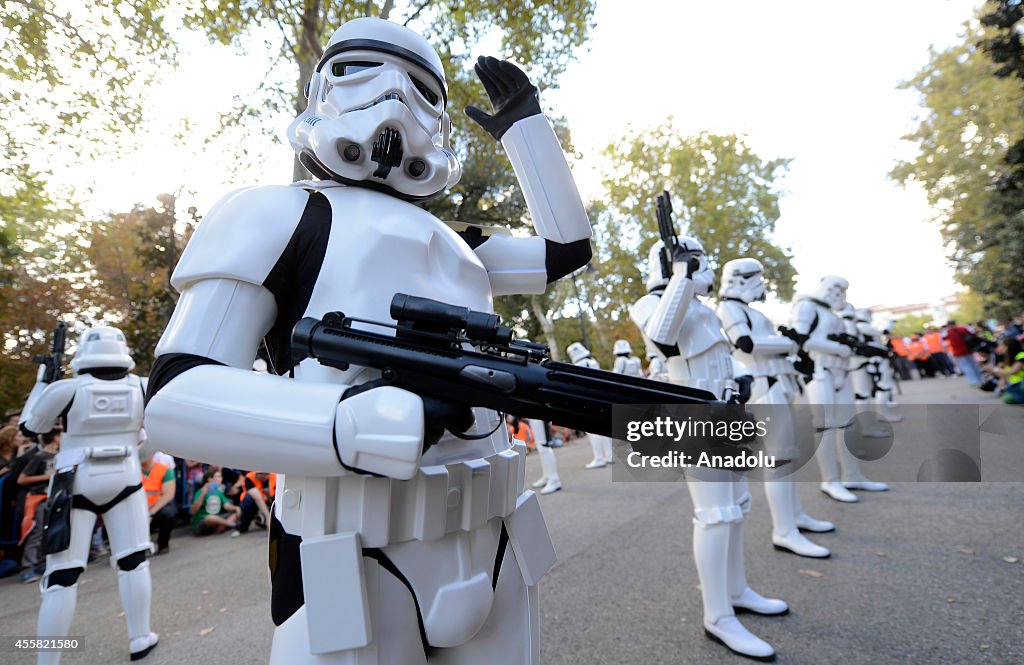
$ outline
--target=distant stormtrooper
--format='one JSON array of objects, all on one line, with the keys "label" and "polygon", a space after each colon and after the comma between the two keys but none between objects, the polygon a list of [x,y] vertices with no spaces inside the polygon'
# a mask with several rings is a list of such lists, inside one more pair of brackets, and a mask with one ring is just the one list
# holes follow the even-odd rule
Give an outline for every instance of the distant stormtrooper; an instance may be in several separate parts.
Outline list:
[{"label": "distant stormtrooper", "polygon": [[[49,490],[47,529],[52,537],[59,531],[70,531],[66,547],[59,551],[47,546],[46,570],[40,584],[43,597],[38,620],[37,635],[48,638],[68,636],[76,607],[79,576],[87,566],[94,525],[98,516],[102,514],[111,545],[112,559],[118,566],[118,585],[128,627],[130,660],[142,659],[157,645],[158,635],[150,630],[151,578],[146,555],[152,551],[146,494],[142,489],[138,449],[142,424],[145,380],[129,372],[135,366],[120,330],[110,327],[92,327],[82,335],[71,363],[73,377],[48,384],[39,381],[34,388],[22,413],[21,428],[30,435],[50,431],[58,418],[64,419],[64,431]],[[39,652],[38,663],[53,665],[59,662],[61,651]]]},{"label": "distant stormtrooper", "polygon": [[[699,299],[712,293],[713,275],[701,244],[695,238],[679,236],[677,255],[670,257],[672,274],[654,277],[661,269],[664,244],[660,240],[651,248],[648,260],[649,292],[629,309],[632,320],[666,355],[670,382],[703,389],[726,401],[731,401],[738,392],[730,343],[715,312]],[[774,658],[774,648],[750,632],[736,619],[735,610],[740,609],[766,615],[780,615],[789,612],[785,601],[762,597],[747,585],[743,556],[743,522],[752,502],[743,476],[724,469],[697,468],[687,471],[689,491],[694,505],[693,534],[694,556],[702,589],[704,626],[707,635],[736,652],[751,658],[769,660]]]},{"label": "distant stormtrooper", "polygon": [[554,439],[550,423],[537,419],[529,419],[528,422],[533,432],[536,448],[540,457],[542,468],[542,477],[533,483],[532,487],[539,490],[540,494],[545,495],[551,494],[562,489],[562,487],[555,454],[552,446]]},{"label": "distant stormtrooper", "polygon": [[850,425],[855,414],[852,384],[849,377],[850,360],[852,353],[851,348],[828,337],[848,331],[840,314],[846,304],[846,293],[849,283],[841,277],[827,275],[821,279],[817,287],[811,294],[799,296],[794,305],[791,326],[801,336],[802,346],[814,362],[813,378],[806,388],[807,399],[814,409],[815,427],[822,435],[816,454],[822,477],[821,490],[833,499],[843,502],[857,502],[858,498],[850,490],[882,491],[888,489],[887,485],[870,481],[861,474],[858,460],[849,450],[844,441],[843,430]]},{"label": "distant stormtrooper", "polygon": [[[893,423],[903,421],[903,416],[892,412],[891,406],[895,384],[894,372],[888,354],[863,359],[863,370],[870,381],[870,385],[864,383],[859,387],[855,386],[858,399],[864,399],[875,405],[875,411],[878,417],[885,421]],[[856,328],[863,342],[881,350],[887,349],[884,337],[890,331],[874,327],[872,311],[868,308],[856,309]]]},{"label": "distant stormtrooper", "polygon": [[632,348],[630,344],[627,340],[621,339],[615,342],[613,348],[613,353],[616,357],[612,371],[616,373],[643,378],[643,373],[642,364],[639,358],[633,356]]},{"label": "distant stormtrooper", "polygon": [[[388,305],[398,292],[491,312],[493,295],[543,293],[547,284],[586,264],[591,257],[589,220],[553,129],[541,110],[536,86],[512,63],[481,57],[475,67],[494,108],[493,115],[470,106],[466,113],[504,145],[525,196],[537,237],[514,237],[471,226],[459,233],[410,201],[424,200],[456,184],[461,170],[449,144],[448,88],[440,57],[421,35],[383,19],[361,18],[345,23],[331,38],[307,88],[308,108],[290,125],[288,137],[300,160],[319,180],[239,190],[224,198],[203,218],[171,278],[182,296],[157,348],[146,408],[147,429],[153,445],[189,458],[286,474],[275,501],[270,530],[273,637],[270,662],[280,664],[420,665],[424,663],[520,665],[539,662],[537,583],[555,560],[536,494],[524,490],[525,449],[511,445],[498,413],[483,408],[445,417],[444,395],[420,395],[381,383],[380,372],[354,365],[343,371],[290,356],[290,334],[301,316],[321,318],[332,310],[370,321],[392,322]],[[271,376],[250,371],[255,355],[266,344]]]},{"label": "distant stormtrooper", "polygon": [[[790,405],[796,396],[797,390],[788,356],[797,352],[798,345],[789,338],[777,334],[773,325],[766,316],[750,304],[764,300],[766,296],[762,264],[755,258],[742,258],[727,262],[723,267],[718,313],[726,333],[734,347],[733,356],[749,369],[754,378],[749,405]],[[797,486],[788,477],[786,464],[777,477],[763,483],[773,522],[772,540],[775,548],[807,557],[822,558],[830,556],[829,550],[810,541],[800,533],[800,529],[818,532],[835,530],[832,523],[811,518],[803,510]],[[789,410],[769,407],[764,412],[772,421],[766,442],[766,453],[775,455],[777,459],[797,460],[800,453],[791,415],[788,421],[781,421]]]},{"label": "distant stormtrooper", "polygon": [[647,355],[648,364],[647,373],[647,378],[659,381],[668,381],[668,371],[666,359],[662,353],[656,349],[648,350]]},{"label": "distant stormtrooper", "polygon": [[[585,469],[596,469],[614,463],[611,438],[605,436],[588,433],[593,453],[593,460],[585,465]],[[576,341],[567,348],[570,359],[575,365],[595,369],[600,369],[600,365],[597,360],[593,358],[589,350],[580,343]]]}]

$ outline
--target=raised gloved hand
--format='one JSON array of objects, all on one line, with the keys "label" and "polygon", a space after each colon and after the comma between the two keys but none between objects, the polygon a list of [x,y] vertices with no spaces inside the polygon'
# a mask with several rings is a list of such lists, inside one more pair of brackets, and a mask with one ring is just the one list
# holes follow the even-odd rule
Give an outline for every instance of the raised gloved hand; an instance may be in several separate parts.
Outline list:
[{"label": "raised gloved hand", "polygon": [[509,62],[488,56],[480,56],[475,66],[475,70],[483,85],[493,108],[493,114],[489,114],[477,107],[470,105],[465,108],[465,113],[499,141],[508,129],[517,121],[542,113],[539,102],[538,89],[521,69]]}]

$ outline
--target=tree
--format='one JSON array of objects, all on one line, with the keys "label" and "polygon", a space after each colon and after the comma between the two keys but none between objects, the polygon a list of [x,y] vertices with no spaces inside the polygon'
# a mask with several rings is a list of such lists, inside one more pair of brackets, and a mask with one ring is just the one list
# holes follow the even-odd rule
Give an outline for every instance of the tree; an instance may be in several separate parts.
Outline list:
[{"label": "tree", "polygon": [[603,320],[617,322],[618,332],[634,341],[635,350],[640,354],[639,335],[628,322],[627,307],[645,293],[645,268],[649,248],[658,238],[654,199],[663,189],[671,192],[679,233],[698,238],[705,247],[712,269],[717,272],[726,261],[745,256],[757,257],[764,265],[766,281],[782,300],[792,297],[794,272],[789,250],[776,245],[771,238],[779,215],[780,179],[789,164],[787,159],[762,160],[740,138],[733,135],[720,136],[705,132],[693,137],[681,137],[670,120],[650,130],[628,132],[623,138],[609,144],[603,153],[609,162],[603,179],[608,209],[598,214],[599,271],[589,297]]},{"label": "tree", "polygon": [[934,325],[933,316],[926,314],[909,314],[896,321],[894,325],[892,335],[898,337],[902,337],[909,336],[915,333],[923,333],[926,328]]},{"label": "tree", "polygon": [[[123,330],[136,363],[136,373],[147,375],[154,360],[153,352],[175,308],[177,296],[169,281],[181,252],[199,220],[193,207],[189,209],[184,219],[179,219],[174,195],[164,194],[159,196],[157,206],[136,205],[130,212],[111,215],[109,219],[91,224],[88,253],[100,287],[109,298],[109,308],[105,313],[108,319]],[[183,233],[176,229],[183,225]]]},{"label": "tree", "polygon": [[[272,65],[285,64],[294,67],[295,78],[289,83],[264,85],[257,94],[226,118],[266,120],[268,109],[282,111],[290,107],[295,115],[305,109],[304,91],[331,33],[346,21],[363,16],[376,16],[409,26],[425,36],[438,50],[450,80],[449,98],[456,132],[477,131],[460,111],[467,102],[484,99],[482,88],[464,72],[468,54],[481,40],[494,32],[501,34],[501,54],[537,71],[541,86],[552,86],[572,57],[573,50],[586,41],[594,10],[594,0],[527,0],[518,4],[494,0],[419,0],[397,3],[393,0],[248,0],[240,3],[233,0],[213,0],[192,7],[186,16],[186,25],[205,32],[212,41],[239,46],[256,26],[275,26],[280,38]],[[295,180],[308,176],[296,161],[294,168]]]},{"label": "tree", "polygon": [[918,91],[926,113],[914,132],[902,138],[917,144],[918,152],[913,160],[898,163],[890,176],[903,184],[920,184],[933,207],[960,281],[984,298],[986,309],[997,315],[1019,312],[1024,306],[1024,270],[1019,259],[1024,235],[1024,220],[1020,215],[1019,189],[1005,179],[1007,154],[1024,133],[1024,92],[1019,81],[998,75],[1005,68],[987,57],[982,46],[993,38],[993,28],[969,22],[964,28],[963,42],[942,52],[932,51],[928,65],[901,87]]}]

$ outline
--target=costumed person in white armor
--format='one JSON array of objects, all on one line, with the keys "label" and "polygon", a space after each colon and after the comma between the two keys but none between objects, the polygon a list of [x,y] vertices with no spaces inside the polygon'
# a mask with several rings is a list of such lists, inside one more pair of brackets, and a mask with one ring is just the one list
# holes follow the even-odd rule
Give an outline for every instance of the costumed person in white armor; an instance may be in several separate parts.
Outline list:
[{"label": "costumed person in white armor", "polygon": [[613,348],[613,353],[615,356],[615,360],[612,371],[616,373],[643,378],[643,372],[642,364],[639,358],[633,356],[630,343],[627,340],[621,339],[615,342]]},{"label": "costumed person in white armor", "polygon": [[[596,469],[614,463],[611,438],[605,436],[588,433],[588,437],[592,446],[593,458],[584,468],[588,469]],[[575,342],[566,349],[570,359],[575,365],[594,369],[600,369],[600,365],[585,346],[579,342]]]},{"label": "costumed person in white armor", "polygon": [[873,314],[869,308],[861,308],[856,310],[856,326],[862,341],[866,344],[886,353],[882,355],[873,355],[865,359],[869,364],[867,372],[871,380],[871,399],[875,405],[875,411],[877,416],[884,421],[893,423],[903,421],[903,416],[892,412],[891,407],[893,390],[895,386],[894,372],[890,360],[890,351],[885,338],[889,331],[877,328],[873,323]]},{"label": "costumed person in white armor", "polygon": [[648,350],[647,354],[648,366],[646,373],[648,379],[660,381],[668,381],[668,376],[667,363],[663,354],[660,351],[656,350]]},{"label": "costumed person in white armor", "polygon": [[806,386],[807,399],[813,410],[815,428],[821,437],[816,453],[822,480],[820,487],[823,492],[835,500],[845,502],[857,502],[858,498],[849,490],[854,489],[877,491],[888,489],[887,485],[870,481],[861,474],[858,460],[849,450],[844,441],[844,429],[850,425],[854,416],[852,384],[848,376],[852,352],[850,347],[834,340],[839,335],[847,331],[840,314],[846,303],[847,280],[829,274],[821,279],[815,290],[809,295],[798,296],[793,308],[791,326],[799,337],[802,348],[807,351],[814,363],[813,379]]},{"label": "costumed person in white armor", "polygon": [[[511,444],[498,413],[481,407],[452,414],[442,395],[419,395],[381,382],[381,372],[353,364],[343,371],[290,354],[290,333],[300,317],[322,318],[332,310],[370,321],[393,322],[388,306],[397,292],[491,312],[493,295],[543,293],[548,283],[586,264],[591,255],[589,221],[557,137],[541,110],[536,86],[512,63],[481,57],[475,67],[494,108],[493,115],[471,106],[465,112],[504,145],[523,190],[537,236],[514,237],[470,227],[459,233],[412,202],[439,194],[459,181],[460,167],[449,146],[446,79],[438,54],[421,36],[400,25],[371,17],[345,23],[331,38],[307,88],[308,107],[289,127],[290,143],[317,180],[234,191],[215,205],[197,228],[171,279],[181,298],[156,350],[146,412],[149,439],[164,451],[226,465],[283,473],[270,529],[273,637],[271,663],[414,665],[424,663],[520,665],[539,662],[537,583],[554,562],[554,552],[534,492],[524,491],[525,449]],[[260,344],[266,343],[272,376],[250,371]]]},{"label": "costumed person in white armor", "polygon": [[888,352],[884,348],[865,343],[858,321],[857,309],[847,301],[842,310],[841,314],[846,332],[858,345],[851,350],[849,379],[855,405],[855,412],[861,416],[857,418],[856,425],[861,436],[871,438],[882,438],[890,435],[892,431],[878,422],[874,406],[874,387],[876,380],[877,365],[872,362]]},{"label": "costumed person in white armor", "polygon": [[[29,436],[51,430],[57,417],[64,421],[64,432],[49,489],[44,550],[47,554],[45,573],[40,584],[43,597],[38,620],[37,635],[49,638],[68,636],[75,611],[79,577],[86,567],[97,516],[102,515],[110,542],[112,559],[118,567],[118,586],[128,627],[130,659],[143,659],[157,644],[158,635],[150,630],[151,580],[147,554],[151,553],[147,496],[142,490],[138,447],[142,425],[145,380],[128,372],[135,367],[121,331],[111,327],[93,327],[82,335],[71,363],[73,378],[36,384],[22,413],[21,428]],[[39,664],[57,664],[60,658],[60,651],[39,651]]]},{"label": "costumed person in white armor", "polygon": [[551,445],[553,439],[550,422],[537,419],[528,419],[529,424],[533,432],[536,448],[540,457],[542,468],[542,476],[531,485],[535,489],[539,489],[541,495],[546,495],[557,491],[562,488],[554,451]]},{"label": "costumed person in white armor", "polygon": [[[726,334],[734,346],[733,356],[749,370],[754,378],[749,405],[765,405],[764,415],[772,421],[765,438],[766,454],[774,455],[777,460],[797,461],[800,454],[792,417],[788,407],[799,392],[788,355],[797,353],[798,347],[793,340],[778,334],[769,319],[751,304],[765,300],[766,294],[762,264],[755,258],[742,258],[727,262],[723,267],[718,312]],[[772,540],[775,548],[807,557],[822,558],[830,556],[829,550],[810,541],[800,533],[801,529],[818,532],[835,530],[832,523],[811,518],[804,512],[799,495],[799,488],[789,477],[793,466],[786,462],[763,484],[773,523]]]},{"label": "costumed person in white armor", "polygon": [[[713,276],[701,244],[695,238],[680,236],[677,240],[677,254],[661,262],[664,245],[660,240],[651,248],[648,263],[650,292],[630,308],[631,318],[666,356],[670,382],[706,390],[726,401],[732,401],[742,388],[735,379],[730,343],[714,310],[698,298],[712,292]],[[693,549],[703,598],[703,625],[708,636],[741,655],[760,660],[773,660],[775,653],[773,647],[746,629],[736,616],[736,609],[767,615],[780,615],[789,612],[785,601],[762,597],[748,586],[743,557],[743,523],[751,502],[746,479],[730,470],[706,468],[687,469],[688,487],[694,506]],[[665,263],[671,263],[671,274],[654,277]]]}]

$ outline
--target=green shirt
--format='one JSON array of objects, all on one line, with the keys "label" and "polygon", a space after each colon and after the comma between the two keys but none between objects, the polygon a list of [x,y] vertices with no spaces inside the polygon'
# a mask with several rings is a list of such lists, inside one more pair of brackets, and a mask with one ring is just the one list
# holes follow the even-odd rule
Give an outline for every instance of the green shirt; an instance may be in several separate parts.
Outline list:
[{"label": "green shirt", "polygon": [[[1012,385],[1024,381],[1024,368],[1014,374],[1007,377],[1007,384]],[[1024,352],[1019,352],[1014,359],[1014,363],[1010,363],[1010,367],[1017,362],[1024,362]]]},{"label": "green shirt", "polygon": [[198,511],[191,517],[191,525],[194,527],[209,515],[218,515],[225,510],[223,509],[229,502],[222,490],[218,490],[211,492],[207,492]]}]

